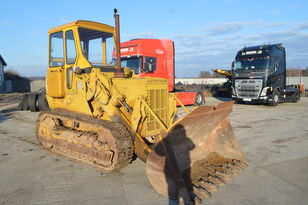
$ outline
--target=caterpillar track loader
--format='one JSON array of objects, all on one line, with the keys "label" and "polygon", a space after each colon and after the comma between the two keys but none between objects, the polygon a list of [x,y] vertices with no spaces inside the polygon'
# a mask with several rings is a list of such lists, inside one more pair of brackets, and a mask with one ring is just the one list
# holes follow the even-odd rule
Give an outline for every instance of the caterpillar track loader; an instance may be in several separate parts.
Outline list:
[{"label": "caterpillar track loader", "polygon": [[[83,162],[106,172],[111,172],[124,167],[130,163],[136,155],[146,163],[146,171],[150,182],[157,192],[171,198],[176,198],[180,196],[193,203],[207,197],[228,179],[246,166],[245,158],[234,135],[228,119],[228,115],[232,108],[232,103],[224,103],[215,107],[209,106],[202,106],[196,108],[184,117],[174,121],[177,111],[175,95],[168,93],[168,83],[166,79],[154,78],[136,78],[130,70],[120,68],[120,48],[119,15],[115,13],[116,27],[95,22],[79,20],[49,30],[49,60],[46,87],[46,95],[51,111],[41,112],[37,120],[36,134],[40,145],[45,149],[71,159]],[[118,58],[112,59],[113,52],[117,53]]]}]

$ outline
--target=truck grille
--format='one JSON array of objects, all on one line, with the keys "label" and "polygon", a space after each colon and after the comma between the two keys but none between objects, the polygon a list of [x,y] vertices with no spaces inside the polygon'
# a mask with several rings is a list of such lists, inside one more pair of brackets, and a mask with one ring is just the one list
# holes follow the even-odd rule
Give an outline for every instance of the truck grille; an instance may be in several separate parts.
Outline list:
[{"label": "truck grille", "polygon": [[[168,116],[168,93],[167,89],[163,89],[159,90],[148,90],[147,93],[147,102],[149,105],[165,124],[167,124]],[[150,113],[147,113],[147,117],[146,124],[147,128],[146,135],[149,136],[156,134],[158,134],[160,130],[164,130]]]},{"label": "truck grille", "polygon": [[239,80],[235,80],[235,87],[237,98],[241,98],[258,99],[262,89],[262,81],[261,79],[256,80],[246,79],[241,80],[237,79]]}]

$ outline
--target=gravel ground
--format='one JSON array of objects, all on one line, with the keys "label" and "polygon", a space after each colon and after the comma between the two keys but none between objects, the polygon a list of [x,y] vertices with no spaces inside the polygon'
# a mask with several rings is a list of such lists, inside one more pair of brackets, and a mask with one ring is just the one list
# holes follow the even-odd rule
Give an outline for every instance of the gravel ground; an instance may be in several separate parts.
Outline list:
[{"label": "gravel ground", "polygon": [[[41,149],[37,144],[34,131],[35,120],[38,114],[27,111],[23,112],[17,111],[17,103],[0,102],[0,204],[108,204],[176,204],[165,197],[158,195],[148,182],[145,171],[145,164],[138,159],[119,172],[111,174],[103,174],[94,169],[49,153]],[[218,192],[214,193],[212,198],[204,200],[203,204],[215,205],[222,204],[264,204],[273,205],[308,204],[308,177],[307,173],[308,165],[308,98],[304,97],[299,103],[283,103],[274,108],[262,105],[234,105],[233,111],[230,115],[230,120],[243,151],[249,162],[249,167],[242,174],[237,176]],[[228,99],[207,98],[207,104],[215,104]]]}]

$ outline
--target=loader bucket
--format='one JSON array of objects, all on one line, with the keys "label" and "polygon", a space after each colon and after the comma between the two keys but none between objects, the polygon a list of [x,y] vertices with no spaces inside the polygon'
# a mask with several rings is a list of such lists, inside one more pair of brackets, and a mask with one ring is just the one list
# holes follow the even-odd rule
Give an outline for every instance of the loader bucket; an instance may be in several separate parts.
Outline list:
[{"label": "loader bucket", "polygon": [[[192,201],[194,201],[209,197],[212,191],[217,191],[220,185],[224,185],[233,175],[247,166],[245,158],[236,139],[228,119],[228,116],[232,109],[233,102],[227,102],[214,106],[202,106],[198,107],[184,117],[180,119],[168,129],[168,133],[162,135],[162,139],[154,146],[153,151],[149,154],[146,164],[146,169],[149,180],[152,185],[157,192],[165,196],[172,198],[187,197],[187,193]],[[186,196],[181,196],[181,193],[186,193]]]}]

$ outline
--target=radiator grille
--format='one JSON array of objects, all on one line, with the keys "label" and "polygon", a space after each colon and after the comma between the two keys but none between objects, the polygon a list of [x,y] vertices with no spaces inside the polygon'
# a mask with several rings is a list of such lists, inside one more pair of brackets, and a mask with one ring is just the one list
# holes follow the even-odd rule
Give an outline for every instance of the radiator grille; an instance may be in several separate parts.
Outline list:
[{"label": "radiator grille", "polygon": [[237,97],[240,98],[258,99],[262,89],[262,80],[260,79],[256,80],[247,79],[243,80],[235,80],[235,86]]},{"label": "radiator grille", "polygon": [[[147,102],[149,105],[165,124],[167,124],[168,116],[168,100],[167,102],[168,93],[166,89],[159,89],[155,90],[148,90],[147,93]],[[163,129],[155,119],[148,111],[147,114],[147,123],[146,121],[147,129],[147,134],[145,135],[150,135],[159,133],[160,132],[158,131]]]}]

